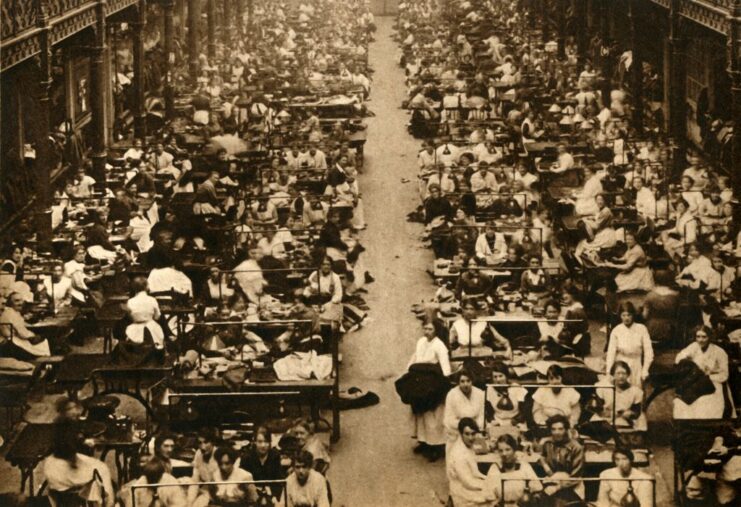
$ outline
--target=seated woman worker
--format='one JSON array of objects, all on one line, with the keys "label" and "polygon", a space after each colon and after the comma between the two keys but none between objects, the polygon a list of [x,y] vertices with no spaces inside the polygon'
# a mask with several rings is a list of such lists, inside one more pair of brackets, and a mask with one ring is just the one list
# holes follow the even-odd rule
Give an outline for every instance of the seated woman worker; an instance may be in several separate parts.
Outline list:
[{"label": "seated woman worker", "polygon": [[478,357],[498,355],[506,359],[512,359],[512,349],[508,340],[499,333],[488,323],[482,320],[476,320],[480,312],[474,301],[468,300],[463,303],[462,315],[454,321],[450,329],[449,338],[450,345],[453,352],[453,357],[473,356]]}]

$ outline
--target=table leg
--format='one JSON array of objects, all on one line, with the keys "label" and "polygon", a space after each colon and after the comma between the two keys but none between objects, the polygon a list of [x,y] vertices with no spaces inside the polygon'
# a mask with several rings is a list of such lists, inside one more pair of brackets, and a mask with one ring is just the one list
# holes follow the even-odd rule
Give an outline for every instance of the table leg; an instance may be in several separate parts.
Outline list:
[{"label": "table leg", "polygon": [[123,484],[129,481],[129,465],[131,456],[129,454],[126,450],[116,450],[116,464],[119,483]]},{"label": "table leg", "polygon": [[112,350],[113,346],[113,327],[106,327],[103,331],[104,340],[103,349],[104,354],[110,354]]},{"label": "table leg", "polygon": [[22,493],[25,489],[27,478],[27,473],[25,468],[21,467],[20,470],[21,475],[20,478],[20,492]]},{"label": "table leg", "polygon": [[340,414],[338,405],[333,399],[332,408],[332,429],[331,442],[336,443],[340,438]]},{"label": "table leg", "polygon": [[317,400],[314,396],[312,396],[310,402],[310,410],[311,420],[317,422],[320,418],[320,413],[319,406]]},{"label": "table leg", "polygon": [[34,496],[35,492],[34,481],[34,469],[35,467],[28,469],[27,475],[29,483],[29,496]]},{"label": "table leg", "polygon": [[123,484],[123,483],[127,483],[130,479],[129,473],[130,471],[131,461],[136,458],[137,454],[136,448],[132,449],[128,448],[117,452],[120,456],[121,463],[118,471],[119,475],[119,482]]}]

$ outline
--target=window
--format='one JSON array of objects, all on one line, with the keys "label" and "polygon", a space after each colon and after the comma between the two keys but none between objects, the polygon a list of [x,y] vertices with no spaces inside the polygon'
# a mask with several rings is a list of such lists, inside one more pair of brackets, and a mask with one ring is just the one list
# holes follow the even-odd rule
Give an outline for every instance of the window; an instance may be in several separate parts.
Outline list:
[{"label": "window", "polygon": [[702,91],[708,87],[709,81],[708,72],[709,74],[707,54],[711,49],[707,41],[697,38],[693,38],[688,41],[686,56],[686,96],[688,101],[695,107]]}]

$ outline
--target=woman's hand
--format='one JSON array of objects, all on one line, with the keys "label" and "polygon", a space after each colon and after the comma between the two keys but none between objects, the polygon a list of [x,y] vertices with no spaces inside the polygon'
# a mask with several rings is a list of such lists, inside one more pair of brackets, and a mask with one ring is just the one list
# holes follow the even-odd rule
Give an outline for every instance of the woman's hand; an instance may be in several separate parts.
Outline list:
[{"label": "woman's hand", "polygon": [[544,489],[545,494],[549,496],[553,495],[559,491],[559,486],[555,484],[549,484],[551,485],[547,485]]},{"label": "woman's hand", "polygon": [[627,409],[618,415],[623,418],[629,420],[629,421],[637,418],[638,414],[632,410],[631,409]]},{"label": "woman's hand", "polygon": [[33,345],[36,345],[42,343],[45,339],[44,337],[37,335],[35,335],[31,337],[27,340]]}]

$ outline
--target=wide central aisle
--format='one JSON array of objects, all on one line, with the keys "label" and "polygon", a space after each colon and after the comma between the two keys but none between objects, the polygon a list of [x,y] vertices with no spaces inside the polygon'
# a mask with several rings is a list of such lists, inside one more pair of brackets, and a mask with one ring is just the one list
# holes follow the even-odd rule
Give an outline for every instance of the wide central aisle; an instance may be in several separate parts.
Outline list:
[{"label": "wide central aisle", "polygon": [[[421,225],[406,222],[406,215],[418,204],[416,155],[420,144],[405,131],[408,115],[399,107],[405,95],[403,70],[396,63],[397,46],[393,38],[392,17],[377,18],[376,41],[370,45],[370,64],[374,70],[371,100],[368,105],[376,116],[368,119],[369,135],[365,149],[366,159],[361,184],[368,228],[362,236],[368,268],[377,281],[369,287],[367,301],[372,310],[373,321],[357,332],[345,336],[342,346],[341,384],[343,388],[356,386],[378,393],[381,403],[371,408],[342,412],[342,440],[333,447],[329,477],[334,496],[334,505],[349,506],[427,507],[438,504],[437,498],[448,499],[443,459],[434,464],[411,452],[416,442],[411,437],[410,407],[401,403],[394,389],[394,381],[404,372],[417,339],[422,335],[421,325],[410,311],[410,305],[431,292],[432,281],[425,271],[432,263],[433,254],[420,243]],[[402,184],[402,177],[411,181]]]}]

